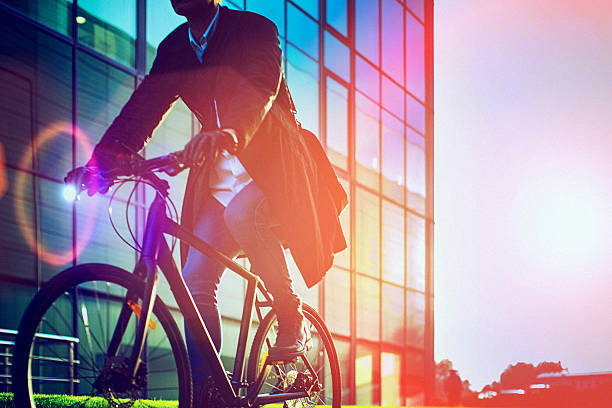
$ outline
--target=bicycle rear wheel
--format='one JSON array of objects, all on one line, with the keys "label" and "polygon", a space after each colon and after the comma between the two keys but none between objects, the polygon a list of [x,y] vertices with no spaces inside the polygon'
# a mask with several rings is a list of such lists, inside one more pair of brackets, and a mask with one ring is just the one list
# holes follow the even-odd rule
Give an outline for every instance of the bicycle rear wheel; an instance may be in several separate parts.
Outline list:
[{"label": "bicycle rear wheel", "polygon": [[[330,405],[334,408],[341,408],[341,379],[337,354],[330,334],[321,316],[311,307],[303,304],[303,311],[305,318],[305,322],[312,336],[312,347],[306,354],[306,359],[312,366],[317,376],[320,386],[318,391],[313,393],[311,397],[285,401],[284,406],[290,408],[296,408],[300,407],[309,408],[318,405]],[[261,371],[270,346],[274,344],[278,328],[277,316],[274,311],[270,311],[260,324],[254,338],[249,357],[247,376],[249,383],[253,383]],[[296,362],[275,365],[269,370],[260,393],[268,393],[273,394],[289,391],[299,377],[308,383],[312,380],[310,372],[302,359],[298,358]]]},{"label": "bicycle rear wheel", "polygon": [[[106,399],[111,407],[148,407],[152,399],[177,401],[180,408],[191,408],[192,393],[191,374],[186,348],[177,325],[165,304],[157,297],[149,323],[146,345],[135,381],[131,384],[126,379],[144,287],[143,282],[133,274],[114,266],[102,264],[83,264],[63,271],[48,282],[30,303],[21,321],[15,344],[13,360],[13,387],[16,407],[37,407],[32,394],[73,395],[81,396],[73,406],[87,406],[88,401],[98,398]],[[123,305],[128,305],[124,312],[127,324],[115,356],[108,358],[107,351]],[[127,291],[135,296],[134,300],[126,301]]]}]

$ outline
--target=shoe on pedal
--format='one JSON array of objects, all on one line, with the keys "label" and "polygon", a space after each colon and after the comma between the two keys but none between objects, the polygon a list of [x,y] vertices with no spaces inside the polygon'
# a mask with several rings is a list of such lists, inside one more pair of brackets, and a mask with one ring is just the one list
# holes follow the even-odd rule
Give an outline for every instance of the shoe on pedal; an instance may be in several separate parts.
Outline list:
[{"label": "shoe on pedal", "polygon": [[302,312],[301,303],[298,303],[297,309],[291,308],[277,309],[278,324],[279,328],[275,344],[270,348],[268,356],[272,362],[277,362],[281,361],[288,362],[294,360],[298,357],[303,355],[312,348],[311,335],[305,324],[305,318]]}]

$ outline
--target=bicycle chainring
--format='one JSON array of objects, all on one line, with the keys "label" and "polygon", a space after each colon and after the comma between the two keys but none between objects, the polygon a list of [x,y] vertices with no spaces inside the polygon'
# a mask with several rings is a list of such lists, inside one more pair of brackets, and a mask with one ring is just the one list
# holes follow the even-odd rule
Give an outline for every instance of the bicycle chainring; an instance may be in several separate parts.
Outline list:
[{"label": "bicycle chainring", "polygon": [[147,386],[147,370],[145,362],[141,362],[137,371],[137,375],[133,382],[129,380],[129,358],[124,356],[117,356],[107,359],[101,372],[93,385],[104,397],[111,408],[129,408],[133,406],[136,399],[142,398]]}]

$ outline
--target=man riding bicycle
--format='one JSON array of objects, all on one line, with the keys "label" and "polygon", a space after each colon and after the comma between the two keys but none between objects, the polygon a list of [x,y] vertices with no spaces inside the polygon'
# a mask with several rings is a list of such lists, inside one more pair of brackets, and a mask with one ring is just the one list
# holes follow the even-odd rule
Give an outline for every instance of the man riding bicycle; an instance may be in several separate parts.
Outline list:
[{"label": "man riding bicycle", "polygon": [[[347,197],[316,137],[301,128],[295,117],[295,109],[281,68],[282,56],[277,29],[270,20],[251,12],[231,10],[218,4],[220,0],[171,0],[175,13],[187,17],[187,22],[172,31],[160,44],[151,70],[104,134],[87,165],[69,172],[66,181],[87,187],[89,194],[108,191],[108,184],[101,185],[94,176],[109,169],[122,166],[122,162],[142,149],[169,108],[180,97],[200,121],[203,129],[186,144],[181,160],[192,165],[187,183],[182,210],[182,224],[213,246],[232,257],[243,251],[248,257],[254,272],[259,274],[273,297],[279,323],[279,331],[275,345],[270,351],[270,358],[280,360],[292,359],[304,353],[306,340],[300,299],[293,289],[282,248],[288,247],[308,287],[315,285],[332,265],[333,254],[347,248],[338,217],[347,203]],[[183,275],[218,351],[221,346],[221,323],[216,294],[224,268],[198,251],[181,246]],[[188,329],[186,333],[194,383],[201,386],[207,378],[207,370]]]}]

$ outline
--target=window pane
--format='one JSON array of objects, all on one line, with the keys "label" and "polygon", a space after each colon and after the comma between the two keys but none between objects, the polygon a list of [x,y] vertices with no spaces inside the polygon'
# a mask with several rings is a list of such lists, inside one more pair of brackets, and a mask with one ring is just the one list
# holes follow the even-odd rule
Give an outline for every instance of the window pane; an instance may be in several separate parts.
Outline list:
[{"label": "window pane", "polygon": [[[4,13],[0,13],[0,34],[4,40],[0,43],[0,107],[0,139],[3,145],[5,159],[8,164],[33,169],[52,177],[63,178],[72,166],[72,51],[70,46],[38,30],[35,30]],[[34,137],[37,141],[34,163],[31,157]]]},{"label": "window pane", "polygon": [[382,105],[400,119],[404,118],[404,92],[399,86],[394,83],[387,77],[383,75],[382,80]]},{"label": "window pane", "polygon": [[406,89],[411,92],[424,102],[425,97],[424,53],[424,26],[415,19],[410,13],[406,13]]},{"label": "window pane", "polygon": [[332,332],[344,335],[350,335],[350,272],[337,268],[333,268],[325,275],[325,320]]},{"label": "window pane", "polygon": [[[226,270],[223,274],[219,287],[218,299],[220,299],[219,306],[220,311],[223,316],[240,320],[242,316],[242,311],[244,303],[246,281],[238,275],[232,271]],[[236,347],[235,344],[233,348],[235,354]]]},{"label": "window pane", "polygon": [[355,148],[356,170],[357,180],[366,185],[378,190],[379,180],[379,106],[359,93],[356,93],[356,144]]},{"label": "window pane", "polygon": [[294,6],[290,4],[287,4],[287,20],[288,40],[315,59],[318,59],[318,24],[308,17]]},{"label": "window pane", "polygon": [[104,1],[92,0],[78,0],[79,16],[78,35],[79,41],[116,60],[130,66],[134,66],[136,27],[136,0],[108,0]]},{"label": "window pane", "polygon": [[381,406],[398,406],[402,405],[400,388],[401,384],[401,356],[395,353],[383,352],[381,356]]},{"label": "window pane", "polygon": [[326,116],[327,153],[332,163],[344,169],[348,169],[348,90],[342,85],[331,78],[327,76],[327,83],[326,96],[327,94],[326,108],[327,118]]},{"label": "window pane", "polygon": [[348,47],[347,47],[334,36],[328,32],[325,32],[325,66],[337,74],[349,83],[350,79],[350,55]]},{"label": "window pane", "polygon": [[146,3],[146,31],[147,53],[147,66],[149,70],[156,55],[156,50],[160,42],[172,31],[179,25],[186,21],[185,17],[176,14],[173,9],[169,0],[148,0]]},{"label": "window pane", "polygon": [[379,74],[378,70],[361,57],[357,55],[356,58],[356,86],[361,91],[377,102],[380,100],[380,91]]},{"label": "window pane", "polygon": [[382,235],[382,269],[383,279],[402,285],[404,284],[404,244],[405,240],[404,231],[404,210],[400,207],[385,200],[383,200],[382,226],[383,230]]},{"label": "window pane", "polygon": [[406,343],[409,345],[420,348],[424,347],[425,300],[425,294],[410,291],[406,291],[407,324],[407,334]]},{"label": "window pane", "polygon": [[406,94],[406,122],[424,135],[425,133],[425,107],[418,101],[408,94]]},{"label": "window pane", "polygon": [[383,70],[400,84],[404,84],[404,46],[403,23],[403,6],[399,4],[396,0],[382,0],[382,66]]},{"label": "window pane", "polygon": [[356,351],[357,357],[355,363],[356,403],[359,405],[370,405],[374,404],[374,396],[379,386],[377,376],[379,369],[379,357],[378,350],[374,347],[363,344],[358,344]]},{"label": "window pane", "polygon": [[379,276],[379,266],[380,262],[379,251],[379,198],[378,196],[358,187],[356,191],[355,210],[356,208],[356,249],[356,270],[362,273],[377,277]]},{"label": "window pane", "polygon": [[[25,279],[35,280],[36,261],[34,217],[33,192],[33,176],[27,173],[7,168],[7,183],[9,187],[5,194],[0,201],[0,231],[4,232],[0,236],[0,261],[1,273]],[[29,245],[25,236],[30,236]]]},{"label": "window pane", "polygon": [[379,5],[377,0],[356,0],[356,27],[358,28],[355,33],[356,37],[356,44],[357,50],[369,59],[369,60],[377,65],[379,64]]},{"label": "window pane", "polygon": [[406,178],[407,200],[407,206],[421,213],[424,213],[425,207],[426,183],[426,172],[425,141],[422,136],[407,128],[406,131]]},{"label": "window pane", "polygon": [[412,214],[407,212],[406,214],[407,220],[406,250],[407,252],[407,286],[421,291],[425,291],[425,220]]},{"label": "window pane", "polygon": [[247,0],[247,10],[255,12],[268,18],[275,23],[281,36],[285,36],[284,11],[284,0]]},{"label": "window pane", "polygon": [[347,245],[346,249],[334,255],[334,264],[348,269],[350,268],[350,254],[351,244],[350,240],[351,236],[350,223],[350,215],[352,206],[352,202],[350,190],[350,186],[349,182],[339,177],[339,181],[346,192],[348,196],[349,205],[344,210],[340,215],[340,219],[341,225],[346,241]]},{"label": "window pane", "polygon": [[356,299],[358,299],[356,309],[357,337],[375,341],[379,341],[379,301],[380,297],[379,292],[379,281],[374,279],[358,275],[356,277]]},{"label": "window pane", "polygon": [[[131,95],[134,89],[134,79],[129,75],[110,66],[95,58],[84,53],[78,53],[78,60],[77,97],[79,102],[77,120],[78,127],[87,135],[92,145],[96,144],[101,138],[107,128],[118,114]],[[89,159],[89,152],[85,152],[81,146],[77,144],[77,163],[80,165]]]},{"label": "window pane", "polygon": [[301,122],[303,127],[312,131],[318,135],[319,129],[319,93],[318,70],[318,64],[293,47],[289,45],[287,47],[288,62],[287,71],[287,79],[289,88],[297,109],[297,118]]},{"label": "window pane", "polygon": [[382,290],[382,340],[386,342],[402,345],[404,341],[404,290],[398,287],[383,283]]},{"label": "window pane", "polygon": [[[337,352],[341,377],[342,391],[342,401],[348,401],[350,389],[353,388],[349,380],[349,374],[351,369],[352,361],[350,354],[350,342],[333,337],[334,345]],[[326,389],[331,389],[331,385],[326,384]],[[326,381],[329,381],[330,376],[326,376]]]},{"label": "window pane", "polygon": [[[318,18],[318,5],[319,1],[317,0],[295,0],[294,2],[298,5],[313,17],[316,19]],[[336,1],[338,0],[333,0]]]},{"label": "window pane", "polygon": [[326,3],[326,13],[327,23],[334,27],[339,32],[346,36],[348,35],[347,22],[347,0],[327,0]]},{"label": "window pane", "polygon": [[36,0],[1,0],[0,2],[55,30],[63,34],[70,36],[72,35],[72,0],[48,0],[44,1]]},{"label": "window pane", "polygon": [[382,186],[383,194],[401,203],[405,202],[404,201],[404,137],[403,133],[404,129],[404,124],[396,118],[383,110],[382,117],[382,175],[383,173]]},{"label": "window pane", "polygon": [[409,9],[418,17],[422,20],[424,21],[424,0],[406,0],[406,3]]}]

